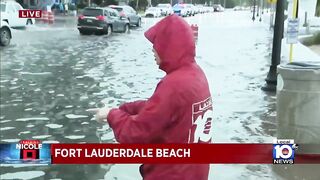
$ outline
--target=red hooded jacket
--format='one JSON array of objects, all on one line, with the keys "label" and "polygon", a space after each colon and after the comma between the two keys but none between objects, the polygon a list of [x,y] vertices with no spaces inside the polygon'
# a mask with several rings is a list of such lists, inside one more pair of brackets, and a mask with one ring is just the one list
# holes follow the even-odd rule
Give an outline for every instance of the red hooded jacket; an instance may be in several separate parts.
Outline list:
[{"label": "red hooded jacket", "polygon": [[[202,70],[195,62],[195,44],[193,34],[190,26],[181,17],[174,15],[170,15],[162,20],[145,32],[145,36],[153,45],[161,60],[159,68],[166,72],[166,76],[159,82],[153,95],[147,101],[138,101],[124,104],[117,108],[110,111],[107,119],[111,128],[114,130],[116,140],[121,143],[148,143],[152,144],[163,143],[210,143],[211,139],[212,103],[207,80]],[[144,180],[204,180],[208,179],[209,164],[144,164],[140,170]]]}]

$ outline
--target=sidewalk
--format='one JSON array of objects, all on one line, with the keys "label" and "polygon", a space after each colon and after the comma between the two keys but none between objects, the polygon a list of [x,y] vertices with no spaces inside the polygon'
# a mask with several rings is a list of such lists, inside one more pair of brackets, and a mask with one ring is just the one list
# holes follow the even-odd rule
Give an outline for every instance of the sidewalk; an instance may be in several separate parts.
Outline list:
[{"label": "sidewalk", "polygon": [[314,52],[320,56],[320,45],[313,45],[308,47],[310,48],[313,52]]},{"label": "sidewalk", "polygon": [[[309,61],[320,61],[320,45],[316,45],[308,47],[299,42],[299,43],[293,45],[293,61],[300,61],[304,62]],[[290,46],[286,41],[286,35],[287,21],[285,21],[284,26],[284,37],[282,41],[281,59],[281,63],[288,63],[289,61],[289,56]],[[320,27],[316,26],[312,26],[314,27],[310,27],[309,32],[307,32],[306,27],[300,27],[299,32],[299,38],[303,36],[310,35],[318,31],[320,31]],[[270,24],[270,13],[265,13],[262,17],[262,21],[267,24]],[[273,34],[273,29],[272,32]]]},{"label": "sidewalk", "polygon": [[[320,62],[320,45],[306,46],[301,43],[302,42],[297,42],[299,43],[293,45],[293,57],[292,61],[297,62],[318,61]],[[286,40],[286,36],[282,41],[281,62],[282,61],[281,63],[287,63],[289,62],[290,44],[287,44]]]}]

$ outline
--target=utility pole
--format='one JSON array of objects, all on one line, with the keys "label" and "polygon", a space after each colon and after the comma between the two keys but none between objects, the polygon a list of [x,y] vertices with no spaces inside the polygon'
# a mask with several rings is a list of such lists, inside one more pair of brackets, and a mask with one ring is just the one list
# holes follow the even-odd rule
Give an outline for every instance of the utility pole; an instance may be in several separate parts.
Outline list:
[{"label": "utility pole", "polygon": [[264,13],[265,4],[264,0],[262,0],[262,6],[261,4],[262,8],[261,14],[263,15]]},{"label": "utility pole", "polygon": [[259,1],[261,0],[258,0],[257,5],[257,15],[255,16],[259,17]]},{"label": "utility pole", "polygon": [[138,11],[139,4],[139,0],[137,0],[136,3],[136,11]]},{"label": "utility pole", "polygon": [[315,16],[318,17],[320,17],[320,1],[318,0],[317,1],[315,13]]},{"label": "utility pole", "polygon": [[277,81],[277,67],[280,63],[281,57],[281,44],[283,36],[284,26],[284,1],[282,0],[278,0],[276,6],[276,14],[274,32],[273,43],[271,64],[268,75],[267,74],[266,82],[265,86],[262,87],[262,90],[271,92],[275,92],[276,91]]},{"label": "utility pole", "polygon": [[262,21],[263,9],[264,8],[263,5],[263,1],[259,0],[260,2],[260,16],[259,21],[261,22]]},{"label": "utility pole", "polygon": [[253,15],[252,20],[255,21],[255,12],[256,0],[252,0],[254,1],[253,8]]}]

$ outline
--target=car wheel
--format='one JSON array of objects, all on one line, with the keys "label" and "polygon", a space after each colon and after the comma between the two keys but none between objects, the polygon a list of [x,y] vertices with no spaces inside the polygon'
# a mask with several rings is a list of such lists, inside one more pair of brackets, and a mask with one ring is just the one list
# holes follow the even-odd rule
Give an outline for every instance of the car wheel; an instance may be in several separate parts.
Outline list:
[{"label": "car wheel", "polygon": [[0,31],[0,45],[2,46],[6,46],[10,44],[11,37],[10,32],[11,31],[7,28],[1,28]]},{"label": "car wheel", "polygon": [[28,19],[26,23],[26,25],[32,25],[33,24],[31,19]]},{"label": "car wheel", "polygon": [[139,17],[137,24],[136,25],[137,27],[141,27],[141,19]]},{"label": "car wheel", "polygon": [[122,32],[126,33],[129,33],[130,31],[129,23],[128,25],[127,23],[124,27],[124,31]]}]

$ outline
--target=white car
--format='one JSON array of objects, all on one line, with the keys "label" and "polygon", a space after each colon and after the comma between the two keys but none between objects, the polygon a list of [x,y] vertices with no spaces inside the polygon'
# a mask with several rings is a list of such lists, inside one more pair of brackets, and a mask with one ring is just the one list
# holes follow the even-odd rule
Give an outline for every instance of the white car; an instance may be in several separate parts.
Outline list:
[{"label": "white car", "polygon": [[173,10],[171,5],[169,4],[158,4],[156,7],[160,8],[161,12],[162,15],[165,16],[173,14]]},{"label": "white car", "polygon": [[214,12],[223,12],[224,11],[224,7],[219,4],[214,4],[213,7]]},{"label": "white car", "polygon": [[202,14],[205,13],[205,9],[203,5],[197,5],[198,11],[198,12]]},{"label": "white car", "polygon": [[173,10],[174,14],[184,17],[188,16],[188,10],[184,4],[176,4],[173,6]]},{"label": "white car", "polygon": [[188,16],[194,16],[196,13],[194,7],[194,5],[190,4],[185,4],[185,6],[188,12]]},{"label": "white car", "polygon": [[1,1],[0,6],[1,14],[1,18],[2,20],[7,22],[11,28],[21,27],[25,27],[25,26],[30,24],[34,24],[35,21],[34,18],[19,18],[19,10],[23,10],[23,7],[18,3],[14,1]]},{"label": "white car", "polygon": [[2,16],[1,18],[0,23],[0,45],[2,46],[6,46],[10,44],[10,41],[12,37],[11,32],[11,30],[9,24],[5,21],[2,20]]},{"label": "white car", "polygon": [[214,8],[210,6],[206,6],[206,12],[210,13],[214,12]]},{"label": "white car", "polygon": [[158,8],[155,7],[151,7],[147,9],[145,13],[145,17],[160,17],[161,15],[161,10]]},{"label": "white car", "polygon": [[241,6],[236,6],[232,9],[235,11],[241,11],[245,9]]}]

